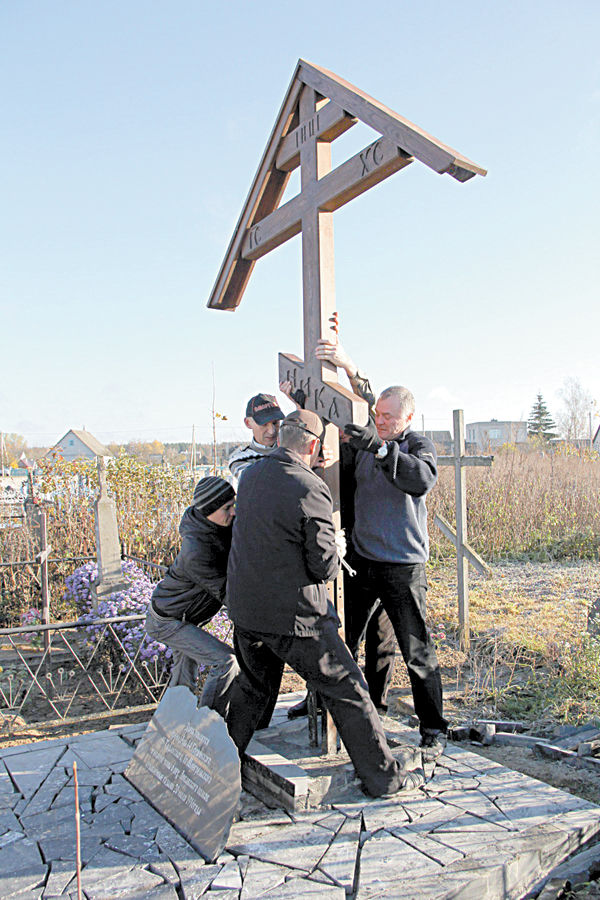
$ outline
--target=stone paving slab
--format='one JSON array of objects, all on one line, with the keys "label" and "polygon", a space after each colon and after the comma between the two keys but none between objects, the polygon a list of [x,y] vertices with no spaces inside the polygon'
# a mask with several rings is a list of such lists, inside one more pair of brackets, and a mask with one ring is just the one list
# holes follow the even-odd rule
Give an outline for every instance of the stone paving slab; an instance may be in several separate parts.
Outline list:
[{"label": "stone paving slab", "polygon": [[[277,759],[278,773],[302,769],[309,784],[306,810],[269,809],[243,791],[239,819],[232,827],[227,849],[210,865],[131,787],[122,774],[144,731],[143,725],[126,726],[95,734],[0,749],[0,898],[14,900],[76,897],[73,761],[78,762],[81,814],[83,895],[89,900],[126,897],[168,900],[218,896],[218,900],[317,898],[321,900],[374,900],[404,896],[417,900],[521,898],[558,864],[600,832],[600,808],[453,744],[435,764],[427,767],[424,786],[386,800],[369,799],[361,793],[345,754],[325,761],[308,746],[306,724],[286,720],[287,709],[299,698],[291,694],[280,701],[270,728],[259,734],[260,743]],[[415,746],[419,735],[388,717],[383,724],[394,753]]]}]

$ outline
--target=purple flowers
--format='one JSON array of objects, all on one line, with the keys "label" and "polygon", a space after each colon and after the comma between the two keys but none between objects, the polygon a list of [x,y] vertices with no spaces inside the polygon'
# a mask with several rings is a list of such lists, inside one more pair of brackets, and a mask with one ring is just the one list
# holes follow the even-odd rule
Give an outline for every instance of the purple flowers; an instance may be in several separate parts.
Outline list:
[{"label": "purple flowers", "polygon": [[[34,626],[42,624],[42,619],[40,610],[35,607],[31,607],[21,614],[20,617],[21,626],[25,626],[29,625]],[[35,646],[39,645],[42,640],[42,636],[40,632],[32,632],[30,633],[25,633],[23,637],[31,642]]]},{"label": "purple flowers", "polygon": [[[108,598],[98,601],[97,610],[93,609],[92,585],[97,577],[98,570],[96,562],[90,562],[81,566],[65,579],[66,590],[63,599],[75,605],[80,621],[86,623],[87,642],[92,646],[102,639],[106,626],[98,623],[98,619],[138,615],[145,616],[155,585],[135,562],[126,559],[122,564],[122,572],[129,585],[126,589],[112,593]],[[172,656],[171,648],[147,636],[143,619],[138,621],[118,622],[112,625],[126,653],[122,663],[128,666],[140,651],[138,659],[146,662],[169,666]],[[204,628],[221,640],[232,646],[232,625],[223,608]]]},{"label": "purple flowers", "polygon": [[[122,572],[129,584],[126,589],[112,593],[105,599],[99,600],[96,610],[93,606],[91,586],[97,577],[98,570],[96,562],[86,563],[65,579],[66,590],[63,599],[74,603],[80,620],[89,623],[86,628],[88,643],[93,645],[101,639],[106,626],[97,623],[98,619],[138,615],[145,616],[150,599],[155,586],[141,569],[134,562],[125,560],[122,564]],[[150,639],[145,632],[144,620],[115,623],[112,626],[123,646],[126,655],[125,664],[134,660],[140,646],[139,657],[143,661],[163,663],[171,658],[172,652],[165,645]]]}]

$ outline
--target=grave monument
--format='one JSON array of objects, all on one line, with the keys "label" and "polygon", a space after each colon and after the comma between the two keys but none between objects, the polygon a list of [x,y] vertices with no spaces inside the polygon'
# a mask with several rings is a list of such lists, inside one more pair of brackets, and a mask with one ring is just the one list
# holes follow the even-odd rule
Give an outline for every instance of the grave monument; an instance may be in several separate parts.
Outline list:
[{"label": "grave monument", "polygon": [[98,575],[93,587],[94,604],[116,591],[125,589],[129,584],[123,575],[121,565],[121,549],[120,545],[115,500],[109,496],[106,480],[106,466],[104,460],[100,455],[97,460],[99,488],[99,495],[94,504]]},{"label": "grave monument", "polygon": [[198,708],[196,699],[188,688],[182,685],[167,689],[125,773],[126,777],[146,798],[198,851],[208,862],[216,859],[224,848],[238,803],[241,789],[239,755],[222,719],[216,712],[205,707]]}]

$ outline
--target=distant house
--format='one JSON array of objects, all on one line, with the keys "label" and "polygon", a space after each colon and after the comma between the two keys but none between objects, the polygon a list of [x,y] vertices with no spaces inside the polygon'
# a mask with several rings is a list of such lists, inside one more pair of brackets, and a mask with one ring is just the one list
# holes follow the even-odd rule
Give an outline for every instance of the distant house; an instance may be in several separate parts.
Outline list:
[{"label": "distant house", "polygon": [[440,431],[431,431],[427,430],[422,433],[433,442],[438,453],[450,455],[453,453],[453,440],[450,431],[438,430]]},{"label": "distant house", "polygon": [[67,432],[57,443],[47,451],[46,456],[60,455],[66,461],[73,461],[79,459],[94,459],[98,457],[112,458],[113,454],[90,433],[84,430],[72,430]]},{"label": "distant house", "polygon": [[466,441],[474,445],[481,451],[488,451],[508,443],[525,443],[527,439],[527,421],[501,421],[493,419],[486,422],[467,423],[466,428]]},{"label": "distant house", "polygon": [[577,451],[578,453],[600,448],[600,440],[596,444],[595,442],[598,435],[598,432],[592,442],[592,446],[590,448],[590,438],[574,438],[570,439],[558,438],[551,442],[552,447],[556,449],[563,450]]}]

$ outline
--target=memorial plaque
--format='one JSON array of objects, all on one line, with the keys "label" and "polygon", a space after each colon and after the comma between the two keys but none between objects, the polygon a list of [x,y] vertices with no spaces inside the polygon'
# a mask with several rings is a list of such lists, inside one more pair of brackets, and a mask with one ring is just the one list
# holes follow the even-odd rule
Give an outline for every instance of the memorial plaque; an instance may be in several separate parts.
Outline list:
[{"label": "memorial plaque", "polygon": [[167,690],[148,727],[125,773],[126,777],[161,814],[184,836],[207,861],[215,860],[225,846],[241,790],[240,763],[237,750],[227,731],[224,720],[214,711],[204,707],[197,708],[195,697],[186,686],[176,686]]}]

